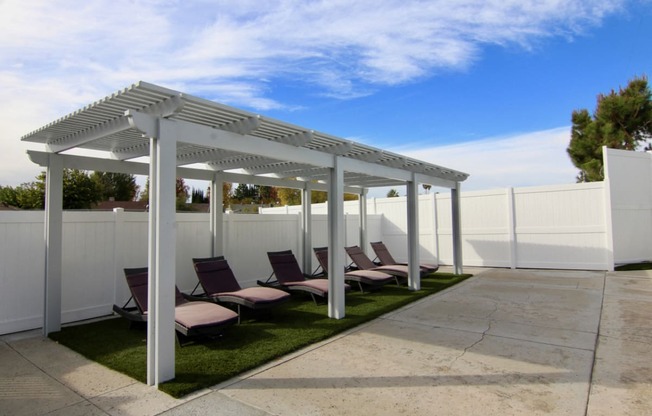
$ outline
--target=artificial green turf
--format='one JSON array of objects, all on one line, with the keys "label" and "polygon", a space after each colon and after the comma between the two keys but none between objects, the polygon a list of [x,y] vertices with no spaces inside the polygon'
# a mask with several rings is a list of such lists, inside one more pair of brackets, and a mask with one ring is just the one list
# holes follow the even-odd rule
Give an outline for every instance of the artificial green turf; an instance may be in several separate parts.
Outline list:
[{"label": "artificial green turf", "polygon": [[[399,287],[388,285],[375,292],[363,294],[355,291],[349,292],[346,297],[346,317],[339,320],[327,318],[327,304],[316,305],[309,298],[294,295],[291,301],[274,309],[269,316],[262,316],[258,319],[244,317],[242,324],[227,328],[222,338],[202,341],[176,348],[176,376],[174,380],[162,384],[158,388],[174,397],[181,397],[199,389],[214,385],[305,346],[330,337],[407,304],[451,286],[471,276],[436,273],[421,279],[421,291],[409,291],[405,286]],[[146,330],[129,329],[129,323],[122,318],[104,320],[86,324],[64,327],[61,331],[50,335],[52,339],[101,364],[132,377],[142,382],[146,382]]]},{"label": "artificial green turf", "polygon": [[630,271],[647,270],[651,270],[652,268],[652,262],[640,262],[642,263],[637,263],[627,264],[615,267],[615,271]]}]

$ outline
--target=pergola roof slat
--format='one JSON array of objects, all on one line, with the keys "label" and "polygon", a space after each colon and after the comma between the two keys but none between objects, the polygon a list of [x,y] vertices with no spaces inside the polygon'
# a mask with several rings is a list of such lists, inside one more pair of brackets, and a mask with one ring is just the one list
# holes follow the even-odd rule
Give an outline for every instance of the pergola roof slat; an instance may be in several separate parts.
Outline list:
[{"label": "pergola roof slat", "polygon": [[[149,155],[149,138],[135,128],[124,129],[124,120],[128,110],[216,129],[241,135],[244,144],[248,138],[263,139],[308,150],[415,173],[425,181],[428,177],[443,179],[445,183],[463,181],[469,176],[465,173],[432,164],[334,136],[224,105],[145,82],[140,82],[95,102],[38,129],[24,136],[21,140],[46,144],[50,152],[60,152],[75,148],[109,152],[109,157],[122,160]],[[246,152],[219,152],[205,141],[200,143],[185,143],[182,137],[177,150],[177,165],[205,163],[207,169],[225,170],[243,168],[258,175],[275,175],[288,178],[294,172],[302,179],[326,178],[323,166],[297,163],[251,155]],[[353,174],[344,176],[345,184],[349,186],[395,186],[401,180],[382,176]]]}]

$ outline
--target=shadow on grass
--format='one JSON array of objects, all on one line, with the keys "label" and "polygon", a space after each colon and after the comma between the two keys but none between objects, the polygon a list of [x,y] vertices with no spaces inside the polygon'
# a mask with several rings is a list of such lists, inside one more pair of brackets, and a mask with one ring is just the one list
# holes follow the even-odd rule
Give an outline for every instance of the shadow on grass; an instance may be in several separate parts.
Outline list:
[{"label": "shadow on grass", "polygon": [[[328,338],[410,303],[460,282],[471,276],[436,273],[422,279],[422,288],[418,291],[409,291],[406,287],[386,286],[381,290],[371,293],[349,292],[346,297],[346,317],[339,320],[328,318],[326,303],[317,305],[308,298],[298,297],[274,309],[269,316],[252,316],[243,320],[242,324],[227,328],[220,339],[200,340],[192,344],[176,348],[176,378],[160,385],[159,389],[175,397],[181,397],[199,389],[212,386],[301,348]],[[142,382],[146,382],[146,330],[130,329],[129,323],[122,319],[109,319],[82,325],[69,326],[49,336],[54,340],[105,366],[134,378]]]}]

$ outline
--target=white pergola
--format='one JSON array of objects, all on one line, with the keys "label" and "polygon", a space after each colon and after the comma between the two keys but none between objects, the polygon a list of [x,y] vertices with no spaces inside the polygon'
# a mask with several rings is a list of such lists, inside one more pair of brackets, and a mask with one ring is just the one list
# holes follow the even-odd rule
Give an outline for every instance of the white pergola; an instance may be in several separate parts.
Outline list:
[{"label": "white pergola", "polygon": [[[469,176],[464,173],[286,123],[141,81],[24,136],[22,141],[44,143],[45,152],[28,151],[29,159],[46,168],[45,242],[46,250],[44,312],[44,335],[61,329],[63,168],[150,175],[149,243],[148,258],[149,276],[148,356],[147,383],[154,386],[175,377],[174,292],[176,263],[175,182],[177,177],[210,181],[212,255],[222,255],[222,182],[231,182],[302,189],[304,236],[304,270],[311,270],[310,194],[312,190],[328,191],[329,251],[329,287],[328,316],[339,320],[345,316],[343,206],[343,192],[360,194],[361,246],[366,250],[366,189],[373,187],[407,185],[409,289],[420,290],[418,226],[418,184],[422,183],[452,189],[452,222],[455,272],[462,273],[459,203],[460,183]],[[98,157],[70,155],[72,149],[88,149],[97,151]],[[144,156],[150,159],[145,162],[133,161]]]}]

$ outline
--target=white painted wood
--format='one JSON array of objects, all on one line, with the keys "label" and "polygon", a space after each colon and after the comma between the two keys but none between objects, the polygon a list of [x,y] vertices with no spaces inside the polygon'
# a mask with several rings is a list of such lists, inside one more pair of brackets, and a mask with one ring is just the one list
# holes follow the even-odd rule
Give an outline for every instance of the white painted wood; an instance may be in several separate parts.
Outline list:
[{"label": "white painted wood", "polygon": [[337,157],[329,175],[328,214],[329,229],[328,236],[329,258],[328,256],[329,267],[328,282],[329,280],[328,314],[330,318],[340,319],[345,317],[344,263],[344,253],[342,249],[344,246],[344,237],[343,233],[344,221],[343,206],[341,201],[343,200],[343,168],[340,162],[341,157]]},{"label": "white painted wood", "polygon": [[463,273],[462,233],[461,226],[460,188],[460,184],[458,183],[456,188],[451,189],[451,205],[452,232],[453,242],[453,263],[454,271],[457,275]]},{"label": "white painted wood", "polygon": [[53,332],[59,331],[61,327],[62,267],[62,234],[63,174],[63,163],[61,157],[55,154],[50,154],[46,174],[45,245],[45,290],[43,332],[45,336]]},{"label": "white painted wood", "polygon": [[312,269],[312,221],[311,222],[312,210],[311,195],[312,193],[310,184],[307,183],[301,194],[301,223],[300,244],[302,247],[302,254],[301,252],[303,269],[304,273],[310,273]]},{"label": "white painted wood", "polygon": [[509,254],[510,268],[515,269],[517,265],[517,260],[518,256],[517,249],[516,221],[514,202],[514,191],[511,187],[506,189],[507,205],[506,209],[509,232]]},{"label": "white painted wood", "polygon": [[210,220],[211,242],[211,256],[219,256],[224,254],[223,220],[223,182],[221,173],[215,173],[211,182],[210,189],[210,197],[209,201],[210,205]]},{"label": "white painted wood", "polygon": [[412,290],[420,290],[421,282],[420,283],[419,238],[419,224],[418,195],[418,188],[419,184],[414,177],[412,181],[407,183],[407,210],[406,217],[407,215],[408,265],[409,269],[408,276],[408,287]]},{"label": "white painted wood", "polygon": [[359,207],[359,247],[367,247],[369,242],[368,235],[368,218],[367,207],[368,203],[367,198],[367,194],[366,190],[361,194],[360,194],[358,203]]},{"label": "white painted wood", "polygon": [[158,206],[159,200],[158,195],[159,189],[158,182],[159,178],[158,174],[159,154],[157,150],[158,144],[158,139],[150,137],[149,194],[148,253],[148,305],[150,316],[148,317],[147,330],[147,384],[151,386],[157,384],[157,356],[159,339],[157,335],[157,329],[154,318],[157,313],[156,309],[156,304],[158,300],[156,271],[158,266],[158,262],[157,258],[159,251],[157,247],[158,239],[158,218],[159,210]]},{"label": "white painted wood", "polygon": [[155,376],[154,385],[173,379],[175,374],[175,333],[174,322],[175,318],[176,246],[176,196],[175,192],[176,176],[176,137],[170,133],[169,123],[164,120],[159,120],[159,138],[154,141],[157,161],[157,167],[155,173],[157,177],[156,206],[157,211],[156,220],[156,233],[157,237],[156,252],[156,267],[154,278],[156,284],[154,289],[150,288],[150,295],[156,298],[153,311],[150,303],[150,314],[148,318],[148,325],[154,325],[154,335],[156,339],[155,352]]}]

